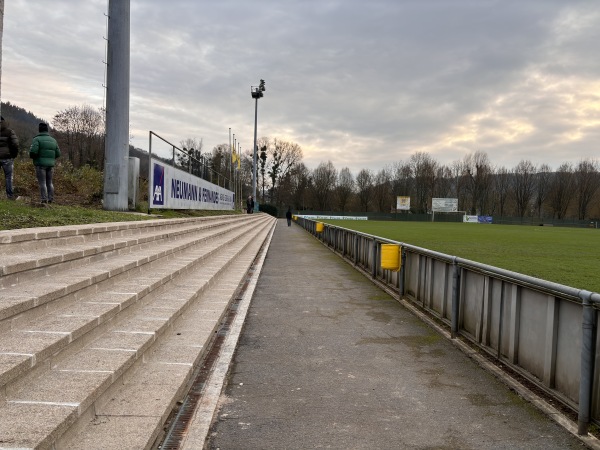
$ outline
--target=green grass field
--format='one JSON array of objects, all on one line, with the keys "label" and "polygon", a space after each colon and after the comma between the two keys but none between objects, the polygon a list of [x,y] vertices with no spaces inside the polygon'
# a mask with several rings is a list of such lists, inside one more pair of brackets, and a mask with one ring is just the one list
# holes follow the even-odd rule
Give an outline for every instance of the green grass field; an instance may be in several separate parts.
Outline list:
[{"label": "green grass field", "polygon": [[577,288],[600,292],[600,230],[575,228],[523,226],[493,225],[458,223],[405,222],[376,221],[326,220],[327,223],[406,243],[502,268]]}]

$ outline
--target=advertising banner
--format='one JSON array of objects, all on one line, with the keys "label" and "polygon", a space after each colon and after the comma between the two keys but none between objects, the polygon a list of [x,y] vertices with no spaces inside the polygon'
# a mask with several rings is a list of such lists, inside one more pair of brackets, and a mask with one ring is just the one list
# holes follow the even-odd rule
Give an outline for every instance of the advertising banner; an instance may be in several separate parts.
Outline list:
[{"label": "advertising banner", "polygon": [[458,198],[432,198],[432,211],[437,212],[458,212]]},{"label": "advertising banner", "polygon": [[476,223],[491,224],[492,222],[492,216],[482,216],[468,215],[464,215],[463,218],[463,222],[468,223]]},{"label": "advertising banner", "polygon": [[308,219],[313,219],[318,220],[316,219],[333,220],[368,220],[368,217],[364,216],[345,216],[325,215],[301,215],[299,214],[295,216]]},{"label": "advertising banner", "polygon": [[410,209],[410,197],[408,196],[397,196],[397,201],[396,210],[404,210],[409,211]]},{"label": "advertising banner", "polygon": [[151,178],[149,182],[151,187],[150,208],[171,209],[225,210],[234,210],[234,193],[200,178],[166,164],[158,160],[151,158]]}]

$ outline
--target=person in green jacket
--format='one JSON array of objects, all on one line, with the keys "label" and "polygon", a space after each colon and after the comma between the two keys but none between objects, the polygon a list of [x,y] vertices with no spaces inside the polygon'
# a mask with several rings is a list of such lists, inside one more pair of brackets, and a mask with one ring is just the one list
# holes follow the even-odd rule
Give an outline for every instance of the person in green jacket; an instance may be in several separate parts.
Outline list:
[{"label": "person in green jacket", "polygon": [[39,133],[33,139],[30,151],[30,156],[33,160],[37,178],[40,189],[41,199],[42,204],[52,203],[54,200],[54,187],[52,181],[54,167],[56,158],[59,158],[61,154],[56,140],[49,135],[47,123],[39,123]]}]

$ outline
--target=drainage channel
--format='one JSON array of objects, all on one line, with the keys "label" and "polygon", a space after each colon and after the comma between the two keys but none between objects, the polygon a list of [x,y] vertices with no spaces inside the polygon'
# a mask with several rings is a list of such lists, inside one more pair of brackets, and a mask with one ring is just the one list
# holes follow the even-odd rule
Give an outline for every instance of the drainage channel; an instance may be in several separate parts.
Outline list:
[{"label": "drainage channel", "polygon": [[167,431],[162,441],[157,444],[152,448],[162,450],[179,450],[187,434],[189,426],[194,416],[196,408],[202,397],[207,382],[219,357],[222,346],[236,316],[239,305],[248,287],[250,279],[253,277],[258,256],[252,264],[236,291],[219,328],[211,342],[209,349],[202,362],[192,377],[194,380],[188,393],[178,408],[174,410],[166,424]]}]

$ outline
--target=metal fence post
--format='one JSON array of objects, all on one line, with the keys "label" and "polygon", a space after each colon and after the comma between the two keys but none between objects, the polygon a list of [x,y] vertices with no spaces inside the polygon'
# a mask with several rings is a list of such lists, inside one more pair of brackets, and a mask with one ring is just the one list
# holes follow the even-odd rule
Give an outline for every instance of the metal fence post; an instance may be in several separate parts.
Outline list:
[{"label": "metal fence post", "polygon": [[453,257],[453,273],[452,296],[452,307],[451,330],[451,338],[453,339],[457,336],[458,332],[458,325],[459,307],[460,285],[460,268],[456,261],[456,257]]},{"label": "metal fence post", "polygon": [[378,243],[374,238],[373,240],[373,250],[372,255],[373,253],[373,258],[372,265],[373,263],[372,272],[372,276],[374,280],[377,276],[377,251]]},{"label": "metal fence post", "polygon": [[406,251],[403,246],[402,248],[401,257],[401,267],[399,275],[400,280],[399,281],[399,294],[401,300],[404,296],[405,292],[405,271],[406,255]]},{"label": "metal fence post", "polygon": [[586,435],[590,424],[591,408],[591,401],[593,381],[595,350],[596,334],[596,313],[591,300],[592,293],[588,291],[581,291],[580,294],[582,301],[583,310],[582,315],[582,331],[581,354],[580,387],[579,392],[578,435]]}]

